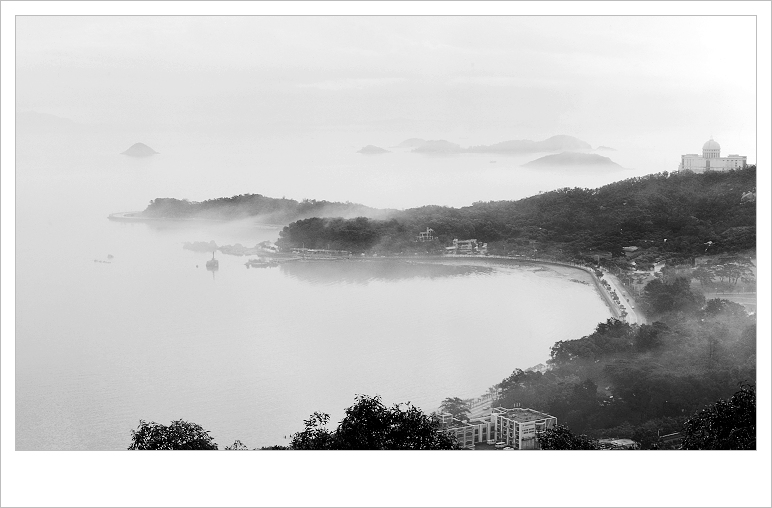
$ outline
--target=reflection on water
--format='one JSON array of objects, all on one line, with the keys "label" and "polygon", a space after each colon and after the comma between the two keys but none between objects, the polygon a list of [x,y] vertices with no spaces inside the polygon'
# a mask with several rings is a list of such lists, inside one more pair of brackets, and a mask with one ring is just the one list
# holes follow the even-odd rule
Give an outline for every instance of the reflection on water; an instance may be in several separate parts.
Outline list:
[{"label": "reflection on water", "polygon": [[373,281],[397,281],[409,279],[436,279],[452,277],[460,277],[472,275],[488,275],[493,273],[493,268],[481,266],[455,265],[427,262],[384,259],[352,259],[352,260],[293,262],[284,263],[280,265],[281,270],[284,275],[312,284],[367,284]]}]

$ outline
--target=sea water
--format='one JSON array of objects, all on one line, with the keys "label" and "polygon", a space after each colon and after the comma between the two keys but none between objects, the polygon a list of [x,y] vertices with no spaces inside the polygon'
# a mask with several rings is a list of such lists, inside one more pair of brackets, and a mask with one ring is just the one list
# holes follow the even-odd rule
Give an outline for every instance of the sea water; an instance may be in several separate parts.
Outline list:
[{"label": "sea water", "polygon": [[[221,149],[181,138],[154,148],[162,154],[144,160],[117,155],[135,141],[104,138],[73,145],[22,145],[17,152],[15,294],[16,324],[16,449],[21,450],[124,450],[140,420],[164,423],[179,419],[202,424],[222,447],[238,439],[250,447],[284,444],[313,411],[328,412],[336,422],[358,394],[380,395],[387,404],[410,401],[427,411],[435,410],[444,397],[476,397],[517,369],[545,362],[555,341],[581,338],[610,315],[585,273],[571,269],[485,262],[401,260],[365,260],[288,264],[277,267],[247,269],[244,258],[216,253],[220,268],[214,273],[204,267],[213,254],[183,250],[183,242],[206,241],[249,246],[278,237],[278,230],[243,221],[232,225],[197,222],[122,223],[107,220],[108,213],[143,209],[153,197],[204,199],[245,193],[361,202],[370,206],[400,208],[432,203],[459,206],[479,200],[516,198],[557,187],[558,176],[539,178],[507,160],[486,155],[452,158],[396,152],[379,156],[361,156],[347,146],[318,145],[316,154],[223,141]],[[587,177],[614,180],[611,175]]]}]

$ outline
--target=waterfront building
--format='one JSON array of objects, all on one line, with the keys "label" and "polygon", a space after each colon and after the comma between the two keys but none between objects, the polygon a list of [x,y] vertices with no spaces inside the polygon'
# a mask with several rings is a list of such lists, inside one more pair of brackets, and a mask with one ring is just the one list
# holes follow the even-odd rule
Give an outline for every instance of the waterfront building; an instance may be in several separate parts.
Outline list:
[{"label": "waterfront building", "polygon": [[688,154],[682,155],[680,164],[677,170],[689,170],[696,173],[702,173],[706,171],[726,171],[732,169],[737,169],[744,168],[747,163],[747,156],[742,156],[735,154],[731,154],[726,157],[720,157],[720,146],[712,137],[703,146],[702,156],[695,154]]},{"label": "waterfront building", "polygon": [[478,243],[476,239],[460,240],[454,238],[452,246],[446,247],[446,253],[449,254],[460,255],[483,254],[487,254],[487,243]]},{"label": "waterfront building", "polygon": [[343,250],[315,249],[299,248],[292,248],[291,250],[294,255],[299,256],[305,259],[330,259],[351,258],[351,252]]}]

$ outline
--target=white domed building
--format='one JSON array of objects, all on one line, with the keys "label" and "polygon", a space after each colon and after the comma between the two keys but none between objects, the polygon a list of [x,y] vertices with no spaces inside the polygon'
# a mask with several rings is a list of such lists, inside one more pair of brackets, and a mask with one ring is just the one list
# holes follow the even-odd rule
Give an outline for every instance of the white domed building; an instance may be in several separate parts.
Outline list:
[{"label": "white domed building", "polygon": [[689,154],[683,155],[678,170],[689,170],[696,173],[700,173],[711,170],[714,171],[723,171],[745,167],[747,160],[747,156],[742,156],[734,154],[724,157],[720,157],[720,145],[711,137],[703,146],[703,151],[702,156],[695,154]]}]

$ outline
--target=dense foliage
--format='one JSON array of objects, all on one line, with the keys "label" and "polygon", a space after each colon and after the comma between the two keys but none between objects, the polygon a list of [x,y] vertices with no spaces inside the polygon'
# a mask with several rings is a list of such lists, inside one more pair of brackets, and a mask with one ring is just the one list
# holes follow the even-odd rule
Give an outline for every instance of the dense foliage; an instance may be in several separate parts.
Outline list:
[{"label": "dense foliage", "polygon": [[152,422],[146,422],[141,419],[137,430],[131,430],[132,440],[128,450],[217,450],[218,446],[208,432],[198,424],[186,422],[182,420],[172,421],[169,426]]},{"label": "dense foliage", "polygon": [[[638,246],[646,253],[663,257],[685,257],[755,249],[756,201],[741,201],[742,194],[756,187],[756,167],[750,166],[744,169],[724,172],[659,174],[625,180],[596,189],[566,188],[515,201],[481,202],[462,208],[426,206],[393,213],[389,221],[362,218],[347,220],[327,218],[296,222],[284,228],[278,241],[283,248],[297,247],[343,249],[355,252],[406,253],[438,251],[453,240],[474,238],[489,245],[489,252],[553,255],[565,258],[590,257],[598,251],[622,258],[624,246]],[[435,242],[417,242],[417,234],[427,228],[434,229]]]},{"label": "dense foliage", "polygon": [[283,198],[278,199],[255,194],[243,194],[238,196],[219,198],[196,202],[185,199],[161,198],[154,199],[142,213],[144,217],[159,218],[199,218],[229,220],[248,218],[255,218],[267,223],[284,224],[306,217],[355,217],[359,216],[378,217],[386,217],[393,211],[377,209],[349,202],[344,203],[312,200],[308,199],[299,202],[295,200]]},{"label": "dense foliage", "polygon": [[685,422],[682,449],[725,450],[756,450],[756,396],[755,385],[744,385],[729,400],[721,400],[698,412]]},{"label": "dense foliage", "polygon": [[322,413],[315,413],[305,422],[305,429],[292,435],[290,448],[298,450],[402,450],[406,449],[427,450],[456,449],[457,445],[454,437],[441,431],[439,423],[416,407],[409,404],[386,407],[379,397],[358,396],[355,404],[345,410],[345,415],[335,430],[329,430],[325,427],[329,422],[329,415]]},{"label": "dense foliage", "polygon": [[[656,443],[657,435],[679,431],[689,415],[718,399],[728,397],[741,382],[754,382],[756,375],[756,318],[747,314],[742,306],[725,300],[711,300],[701,307],[681,307],[676,311],[660,314],[660,320],[649,325],[632,325],[612,319],[598,325],[593,333],[580,339],[557,342],[551,349],[550,370],[544,373],[516,370],[498,385],[501,395],[497,403],[510,408],[515,403],[551,414],[574,431],[597,437],[632,438],[646,448]],[[696,297],[686,295],[683,299],[691,303]]]},{"label": "dense foliage", "polygon": [[600,449],[598,441],[583,435],[576,436],[565,425],[558,425],[539,434],[538,438],[541,449],[546,450],[595,450]]},{"label": "dense foliage", "polygon": [[670,283],[663,282],[662,280],[652,280],[645,286],[642,301],[644,309],[647,315],[652,317],[661,315],[665,313],[680,312],[694,313],[700,309],[705,305],[705,299],[702,295],[691,291],[690,281],[683,278],[679,278]]}]

